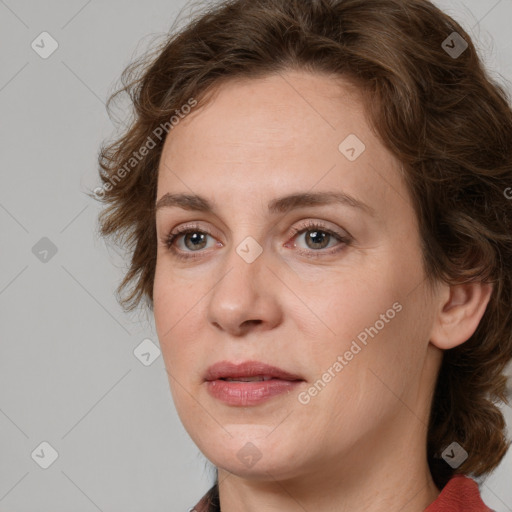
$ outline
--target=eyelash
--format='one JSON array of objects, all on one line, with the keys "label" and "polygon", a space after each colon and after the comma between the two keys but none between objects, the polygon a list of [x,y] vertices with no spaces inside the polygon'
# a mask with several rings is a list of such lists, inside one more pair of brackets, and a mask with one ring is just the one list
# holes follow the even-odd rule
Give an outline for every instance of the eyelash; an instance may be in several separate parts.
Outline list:
[{"label": "eyelash", "polygon": [[[352,240],[350,236],[337,233],[327,228],[319,222],[311,221],[299,228],[292,228],[288,236],[295,237],[305,232],[317,230],[327,234],[335,238],[342,243],[341,247],[335,246],[334,250],[311,250],[297,249],[298,254],[311,258],[315,258],[334,255],[350,244]],[[195,251],[197,254],[193,252],[184,254],[175,248],[175,242],[180,236],[192,233],[199,233],[214,236],[211,232],[202,228],[197,225],[186,225],[179,228],[174,232],[169,234],[164,238],[163,242],[167,249],[171,251],[176,258],[183,260],[189,260],[201,257],[202,251]]]}]

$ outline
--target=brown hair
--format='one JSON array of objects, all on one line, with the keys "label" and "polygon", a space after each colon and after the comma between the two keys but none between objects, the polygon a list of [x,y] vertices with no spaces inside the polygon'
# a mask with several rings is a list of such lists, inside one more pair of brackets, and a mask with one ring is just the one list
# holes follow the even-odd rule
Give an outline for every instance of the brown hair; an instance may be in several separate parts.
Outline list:
[{"label": "brown hair", "polygon": [[[469,36],[458,23],[427,0],[234,0],[213,3],[153,51],[127,66],[121,78],[123,86],[109,98],[108,108],[120,92],[128,94],[134,108],[134,117],[123,135],[102,148],[99,157],[103,187],[92,196],[108,205],[99,216],[100,234],[126,246],[131,253],[131,265],[117,291],[119,295],[133,282],[131,292],[120,301],[126,311],[134,309],[144,297],[151,311],[156,257],[155,205],[159,162],[165,137],[156,137],[160,125],[170,132],[169,119],[192,99],[201,106],[214,86],[235,77],[258,77],[290,69],[301,69],[344,77],[361,91],[369,119],[384,144],[402,163],[405,180],[419,220],[425,269],[429,282],[442,281],[451,284],[474,281],[492,282],[494,287],[488,307],[473,337],[458,347],[445,351],[433,399],[427,441],[428,462],[436,485],[441,488],[454,473],[482,475],[496,468],[508,450],[505,422],[496,402],[507,402],[504,367],[512,357],[512,203],[504,193],[512,184],[512,113],[508,93],[486,73]],[[439,455],[455,440],[470,454],[467,460],[454,470]],[[455,47],[453,31],[469,44],[460,56],[449,52]],[[151,139],[154,146],[140,159],[133,156]]]}]

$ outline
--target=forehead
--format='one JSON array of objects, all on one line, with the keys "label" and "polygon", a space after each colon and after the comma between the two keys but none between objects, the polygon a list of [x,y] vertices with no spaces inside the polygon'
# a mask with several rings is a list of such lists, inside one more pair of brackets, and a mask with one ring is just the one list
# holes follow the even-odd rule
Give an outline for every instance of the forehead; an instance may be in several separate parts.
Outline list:
[{"label": "forehead", "polygon": [[[265,195],[281,195],[298,190],[336,188],[360,197],[366,194],[366,203],[375,201],[375,195],[391,196],[396,193],[406,195],[397,170],[398,162],[385,148],[369,126],[361,97],[356,88],[347,81],[326,76],[294,71],[255,79],[231,80],[219,86],[203,107],[194,110],[178,123],[167,136],[160,162],[157,199],[168,191],[217,196],[215,202],[222,204],[224,190],[228,196],[235,194],[244,201],[260,192]],[[354,155],[346,151],[355,148],[357,159],[347,158]]]},{"label": "forehead", "polygon": [[368,130],[359,91],[346,80],[300,71],[290,71],[254,79],[231,79],[214,88],[204,106],[195,109],[175,126],[166,139],[164,151],[172,150],[184,143],[183,139],[193,130],[195,139],[195,149],[200,150],[202,144],[221,145],[223,153],[231,147],[245,145],[246,152],[250,146],[264,145],[270,149],[285,147],[300,142],[301,148],[306,144],[325,139],[325,135],[332,135],[327,142],[335,141],[348,129],[358,131],[361,135]]}]

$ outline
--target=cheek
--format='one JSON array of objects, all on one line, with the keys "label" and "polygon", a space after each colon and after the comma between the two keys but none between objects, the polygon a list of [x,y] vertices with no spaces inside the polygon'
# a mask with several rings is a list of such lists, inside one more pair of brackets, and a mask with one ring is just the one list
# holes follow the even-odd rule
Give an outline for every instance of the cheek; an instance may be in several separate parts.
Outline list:
[{"label": "cheek", "polygon": [[153,291],[154,315],[156,325],[164,334],[172,328],[171,335],[175,330],[190,326],[189,315],[194,313],[194,304],[198,303],[201,297],[205,292],[201,286],[202,281],[194,277],[193,281],[178,278],[176,273],[165,260],[165,255],[163,260],[157,260]]},{"label": "cheek", "polygon": [[[397,283],[391,283],[382,278],[378,280],[378,274],[374,276],[370,272],[366,272],[365,279],[344,275],[338,279],[332,277],[325,280],[326,286],[314,288],[308,285],[307,290],[302,284],[302,289],[299,295],[305,298],[294,314],[298,330],[315,341],[314,350],[317,354],[320,347],[325,347],[327,353],[336,354],[349,348],[353,339],[360,335],[360,339],[364,341],[366,330],[378,323],[378,331],[386,331],[391,323],[396,322],[395,317],[399,316],[393,306],[399,296],[395,291]],[[384,314],[389,323],[383,323],[380,314]]]},{"label": "cheek", "polygon": [[197,286],[186,285],[175,278],[175,275],[157,264],[153,292],[154,313],[155,326],[166,365],[170,368],[167,364],[173,362],[176,368],[181,367],[175,363],[179,358],[180,351],[189,345],[185,343],[177,343],[181,339],[190,339],[194,337],[193,331],[197,324],[195,308],[201,307],[196,293]]},{"label": "cheek", "polygon": [[[301,410],[305,416],[329,423],[334,439],[359,433],[402,407],[399,397],[413,388],[421,369],[421,338],[426,334],[415,318],[416,308],[409,304],[396,304],[384,293],[380,302],[376,301],[371,304],[348,301],[338,302],[345,307],[345,312],[333,318],[333,324],[338,336],[333,340],[317,344],[315,350],[308,346],[307,360],[312,361],[314,377],[300,403],[309,402]],[[387,323],[379,317],[384,313]]]},{"label": "cheek", "polygon": [[[399,393],[414,376],[421,358],[421,347],[425,346],[426,324],[420,319],[424,304],[413,294],[407,295],[410,290],[409,281],[402,276],[385,273],[381,267],[378,272],[366,272],[363,279],[350,278],[330,279],[330,284],[314,294],[309,293],[307,302],[308,310],[297,311],[295,315],[299,330],[306,339],[301,346],[303,359],[310,362],[315,378],[331,382],[328,386],[330,391],[324,394],[323,399],[340,404],[356,403],[379,406],[379,402],[390,393],[387,386]],[[336,374],[335,378],[330,378],[329,371]]]}]

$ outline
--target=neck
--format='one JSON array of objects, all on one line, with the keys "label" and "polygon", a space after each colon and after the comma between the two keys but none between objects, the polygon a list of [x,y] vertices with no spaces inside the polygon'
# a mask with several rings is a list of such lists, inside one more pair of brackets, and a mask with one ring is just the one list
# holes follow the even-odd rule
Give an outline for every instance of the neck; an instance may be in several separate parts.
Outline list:
[{"label": "neck", "polygon": [[[350,453],[333,454],[329,460],[324,459],[314,467],[302,471],[292,478],[282,479],[270,467],[255,479],[241,478],[219,467],[219,498],[222,512],[258,512],[262,510],[270,512],[295,512],[299,510],[320,510],[324,512],[388,512],[393,509],[402,512],[422,512],[436,499],[440,492],[435,485],[428,468],[425,443],[426,425],[409,410],[403,407],[401,427],[397,428],[396,417],[385,431],[380,430],[378,439],[362,440],[358,446],[351,447]],[[416,429],[411,430],[411,424],[415,425]]]}]

